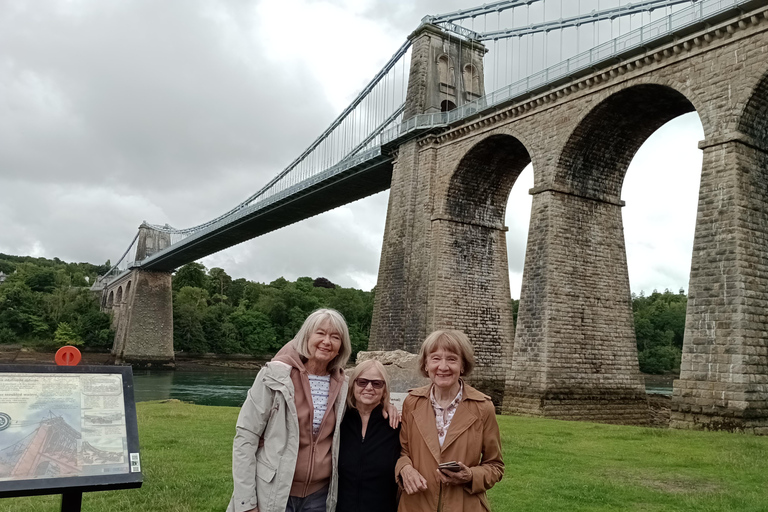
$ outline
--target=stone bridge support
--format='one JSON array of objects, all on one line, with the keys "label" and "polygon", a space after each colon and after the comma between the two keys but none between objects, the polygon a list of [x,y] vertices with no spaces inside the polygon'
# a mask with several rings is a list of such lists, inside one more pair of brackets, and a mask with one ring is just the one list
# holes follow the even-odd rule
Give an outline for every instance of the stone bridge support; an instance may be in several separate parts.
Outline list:
[{"label": "stone bridge support", "polygon": [[[630,57],[594,68],[580,77],[403,144],[396,151],[371,335],[371,348],[417,350],[426,334],[437,328],[463,329],[475,345],[480,365],[472,380],[506,412],[566,419],[642,424],[647,423],[647,401],[638,363],[623,231],[621,191],[627,168],[642,143],[663,124],[684,113],[696,111],[704,128],[703,165],[691,273],[681,376],[674,386],[672,426],[768,432],[768,136],[768,7],[755,3],[752,8]],[[504,214],[510,190],[528,162],[533,164],[534,189],[516,333],[510,319]],[[411,76],[426,76],[413,69],[426,59],[412,62]],[[414,45],[414,56],[425,55]]]},{"label": "stone bridge support", "polygon": [[173,336],[173,317],[171,279],[171,273],[144,271],[136,269],[130,271],[117,282],[110,284],[110,289],[119,289],[123,286],[130,286],[122,302],[113,304],[113,328],[115,332],[115,339],[112,351],[117,364],[125,363],[139,366],[154,367],[172,367],[174,363]]},{"label": "stone bridge support", "polygon": [[[117,364],[125,363],[143,367],[173,367],[175,358],[173,344],[173,310],[171,280],[171,272],[155,272],[134,268],[123,273],[107,284],[103,291],[102,309],[112,312],[112,324],[115,336],[112,352]],[[167,246],[170,242],[169,236],[142,224],[139,230],[136,257],[138,261]]]}]

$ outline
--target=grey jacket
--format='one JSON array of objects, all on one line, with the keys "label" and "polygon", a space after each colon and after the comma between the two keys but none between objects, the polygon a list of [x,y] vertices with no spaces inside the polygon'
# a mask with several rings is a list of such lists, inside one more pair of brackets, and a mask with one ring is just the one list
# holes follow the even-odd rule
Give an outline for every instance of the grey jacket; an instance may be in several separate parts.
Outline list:
[{"label": "grey jacket", "polygon": [[[233,446],[233,468],[234,492],[226,512],[245,512],[258,506],[260,512],[281,512],[285,511],[294,474],[299,446],[298,419],[294,401],[294,387],[290,377],[291,365],[273,360],[262,368],[249,391],[238,418]],[[339,434],[347,393],[347,385],[342,385],[335,403],[336,421],[332,446],[333,471],[326,504],[326,512],[334,512],[337,503]]]}]

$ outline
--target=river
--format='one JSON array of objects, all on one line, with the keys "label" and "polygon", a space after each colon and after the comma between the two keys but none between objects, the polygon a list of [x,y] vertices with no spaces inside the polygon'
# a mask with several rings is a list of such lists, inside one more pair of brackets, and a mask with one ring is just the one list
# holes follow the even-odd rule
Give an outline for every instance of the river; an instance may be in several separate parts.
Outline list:
[{"label": "river", "polygon": [[[228,406],[240,407],[256,375],[256,371],[233,370],[219,371],[160,371],[134,370],[135,398],[136,402],[156,400],[176,399],[201,405]],[[648,393],[672,395],[672,378],[654,378],[647,381],[646,388]]]}]

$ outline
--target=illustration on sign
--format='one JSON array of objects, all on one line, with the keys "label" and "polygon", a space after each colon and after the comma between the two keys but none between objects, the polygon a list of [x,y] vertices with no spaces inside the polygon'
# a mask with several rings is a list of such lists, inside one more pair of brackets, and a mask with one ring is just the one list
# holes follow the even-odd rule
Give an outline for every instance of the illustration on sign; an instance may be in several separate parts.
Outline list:
[{"label": "illustration on sign", "polygon": [[122,376],[118,374],[60,374],[6,373],[0,376],[0,481],[60,477],[129,473],[129,467]]}]

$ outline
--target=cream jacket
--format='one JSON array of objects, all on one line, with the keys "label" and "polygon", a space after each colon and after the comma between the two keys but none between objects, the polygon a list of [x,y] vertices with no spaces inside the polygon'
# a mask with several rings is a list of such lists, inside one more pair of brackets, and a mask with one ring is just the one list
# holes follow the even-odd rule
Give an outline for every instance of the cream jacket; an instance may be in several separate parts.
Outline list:
[{"label": "cream jacket", "polygon": [[[259,512],[284,512],[287,504],[295,470],[299,443],[298,421],[294,398],[294,387],[290,377],[291,365],[277,361],[273,361],[265,365],[258,374],[242,408],[236,426],[236,434],[233,445],[233,468],[234,492],[226,512],[244,512],[259,506]],[[338,472],[339,431],[346,401],[347,386],[343,384],[335,402],[336,418],[332,449],[333,471],[326,504],[326,512],[334,512],[337,500]]]}]

